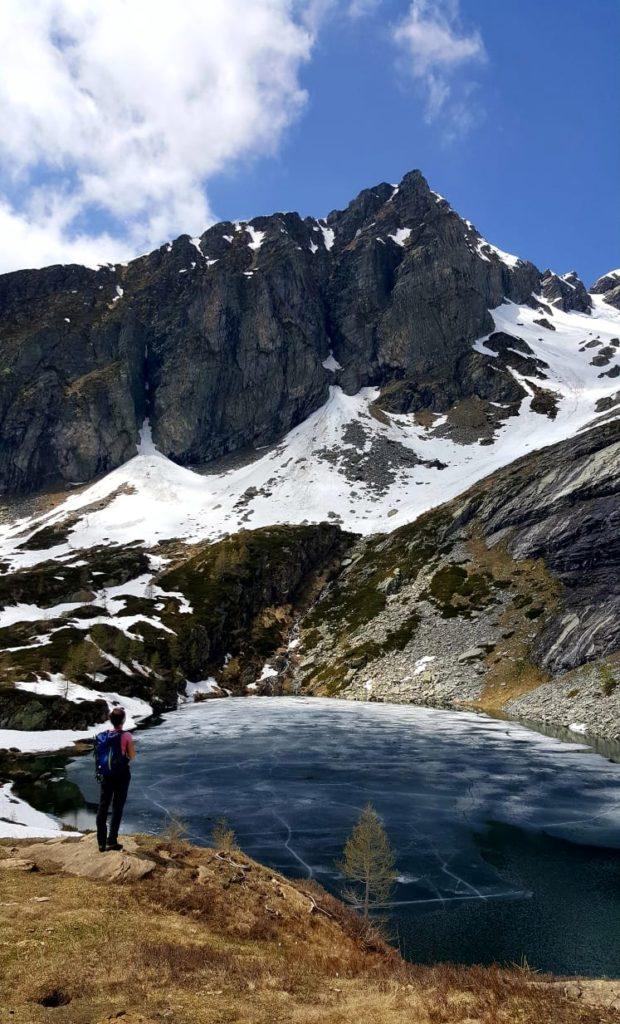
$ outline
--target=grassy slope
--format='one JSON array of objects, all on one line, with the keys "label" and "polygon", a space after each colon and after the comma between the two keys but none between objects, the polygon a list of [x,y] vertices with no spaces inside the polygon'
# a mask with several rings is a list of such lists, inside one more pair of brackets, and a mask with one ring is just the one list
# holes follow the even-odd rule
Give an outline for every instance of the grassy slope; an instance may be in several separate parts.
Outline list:
[{"label": "grassy slope", "polygon": [[[194,609],[190,615],[181,610],[178,597],[126,597],[122,614],[161,619],[165,630],[140,621],[133,625],[131,639],[110,623],[98,623],[98,614],[106,616],[106,608],[98,608],[94,591],[105,586],[120,586],[148,571],[148,558],[139,545],[75,552],[83,566],[69,566],[49,560],[34,567],[6,574],[0,580],[0,607],[16,602],[35,603],[44,608],[67,602],[84,603],[50,623],[55,629],[47,643],[36,646],[37,638],[49,634],[50,621],[16,623],[0,630],[0,715],[13,709],[12,685],[15,680],[34,679],[42,673],[65,672],[73,681],[92,686],[90,671],[105,671],[105,689],[138,696],[163,708],[173,707],[186,678],[194,680],[220,673],[226,654],[233,662],[226,673],[225,686],[240,691],[259,676],[263,664],[285,641],[294,615],[304,606],[308,594],[351,543],[351,537],[330,524],[312,526],[277,526],[242,532],[221,541],[188,549],[183,544],[166,552],[173,562],[153,581],[167,592],[182,593]],[[87,635],[113,659],[95,665],[70,666],[70,651],[82,645]],[[142,668],[129,675],[118,666],[117,658],[126,666],[135,661]],[[74,622],[80,618],[93,623],[88,630],[78,629]],[[41,698],[43,705],[53,699]]]},{"label": "grassy slope", "polygon": [[[360,663],[368,673],[371,663],[405,647],[414,637],[420,617],[417,601],[427,601],[440,629],[442,619],[470,618],[471,614],[494,610],[499,592],[506,594],[507,605],[502,617],[504,630],[509,627],[513,635],[488,657],[484,692],[479,703],[485,710],[494,710],[512,696],[538,685],[544,678],[529,658],[533,625],[538,629],[557,607],[557,586],[541,560],[514,561],[501,544],[489,550],[473,529],[468,536],[462,535],[459,548],[451,535],[451,505],[424,514],[416,523],[401,528],[389,535],[370,539],[359,547],[354,563],[332,582],[300,624],[303,652],[321,651],[314,664],[300,674],[303,688],[335,696],[344,688],[347,669]],[[356,636],[375,621],[380,635],[383,631],[380,625],[387,602],[387,586],[398,574],[398,591],[421,581],[416,597],[405,596],[399,627],[389,629],[379,640],[362,642]],[[507,665],[510,669],[510,687],[504,687]]]},{"label": "grassy slope", "polygon": [[366,932],[359,919],[312,883],[292,883],[235,851],[219,854],[171,839],[139,837],[143,853],[157,860],[156,872],[137,883],[109,885],[58,873],[0,870],[0,916],[2,940],[0,958],[0,1019],[19,1024],[100,1024],[119,1020],[126,1024],[151,1024],[171,1020],[178,1024],[392,1024],[473,1024],[618,1023],[620,1012],[595,1006],[597,1001],[611,1001],[606,983],[584,982],[577,1001],[578,986],[559,984],[526,971],[439,965],[429,969],[407,965],[377,937]]},{"label": "grassy slope", "polygon": [[[392,532],[360,540],[331,582],[300,622],[300,662],[296,677],[305,691],[336,697],[365,678],[379,676],[406,647],[411,666],[420,655],[445,653],[434,649],[427,627],[424,642],[418,646],[421,619],[433,624],[439,638],[449,619],[454,626],[478,618],[481,636],[492,639],[479,659],[484,672],[477,706],[492,713],[551,679],[541,662],[541,636],[561,629],[560,617],[577,606],[574,581],[566,586],[545,560],[550,551],[562,565],[554,546],[554,514],[588,522],[593,496],[603,505],[614,484],[601,472],[601,479],[587,477],[587,468],[598,453],[605,455],[617,439],[617,424],[611,424],[520,459],[474,485],[468,492]],[[581,583],[597,585],[596,566],[613,555],[613,545],[600,530],[592,535],[591,567],[584,567]],[[538,537],[540,553],[530,558],[513,556],[510,545],[513,533],[525,522]],[[615,672],[613,655],[600,662],[601,684]],[[559,550],[568,562],[570,542],[560,537]],[[478,642],[454,644],[454,655]],[[526,492],[522,522],[517,498]],[[576,467],[582,468],[580,482],[572,489]],[[503,523],[500,513],[503,505],[512,510]],[[592,601],[603,601],[608,594],[592,594]],[[550,513],[550,525],[545,525],[545,509]]]}]

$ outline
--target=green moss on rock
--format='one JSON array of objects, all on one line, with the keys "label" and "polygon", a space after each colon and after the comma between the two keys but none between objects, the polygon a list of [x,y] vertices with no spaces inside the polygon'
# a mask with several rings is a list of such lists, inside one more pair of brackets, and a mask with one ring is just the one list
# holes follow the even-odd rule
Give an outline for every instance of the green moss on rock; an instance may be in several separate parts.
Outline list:
[{"label": "green moss on rock", "polygon": [[440,610],[442,617],[451,618],[458,616],[468,617],[473,609],[478,610],[496,601],[491,592],[492,579],[488,573],[468,572],[461,564],[449,563],[439,569],[433,576],[422,597],[432,603]]}]

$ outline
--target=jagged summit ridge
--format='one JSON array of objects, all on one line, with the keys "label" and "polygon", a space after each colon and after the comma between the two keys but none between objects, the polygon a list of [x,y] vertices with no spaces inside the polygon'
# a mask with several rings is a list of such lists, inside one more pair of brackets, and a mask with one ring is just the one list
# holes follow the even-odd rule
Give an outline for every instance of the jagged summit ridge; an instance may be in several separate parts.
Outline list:
[{"label": "jagged summit ridge", "polygon": [[148,418],[158,451],[182,465],[202,464],[225,455],[274,443],[322,406],[334,384],[350,397],[366,387],[396,388],[400,411],[430,410],[443,412],[457,400],[516,401],[521,395],[513,376],[472,355],[472,342],[494,331],[491,311],[507,300],[520,304],[537,303],[544,319],[550,309],[590,313],[592,301],[576,275],[541,274],[531,263],[497,249],[456,213],[416,169],[396,185],[384,183],[363,191],[343,210],[332,211],[324,220],[287,213],[213,225],[197,239],[186,235],[126,264],[102,267],[58,266],[0,276],[0,347],[3,370],[0,380],[0,490],[10,494],[89,481],[134,457],[142,423]]},{"label": "jagged summit ridge", "polygon": [[124,266],[104,267],[96,271],[71,265],[17,272],[0,277],[0,333],[4,370],[0,385],[0,485],[4,491],[28,491],[57,482],[81,482],[112,469],[134,454],[141,424],[148,415],[159,450],[182,464],[202,462],[239,449],[272,442],[323,404],[333,379],[323,365],[331,352],[342,368],[337,379],[346,394],[411,373],[453,374],[456,362],[474,339],[492,328],[488,311],[506,298],[525,301],[540,277],[531,264],[507,265],[497,253],[477,251],[475,233],[429,187],[419,172],[413,172],[397,187],[385,184],[363,192],[343,211],[333,211],[324,222],[288,213],[256,218],[246,224],[218,223],[194,240],[186,236]]}]

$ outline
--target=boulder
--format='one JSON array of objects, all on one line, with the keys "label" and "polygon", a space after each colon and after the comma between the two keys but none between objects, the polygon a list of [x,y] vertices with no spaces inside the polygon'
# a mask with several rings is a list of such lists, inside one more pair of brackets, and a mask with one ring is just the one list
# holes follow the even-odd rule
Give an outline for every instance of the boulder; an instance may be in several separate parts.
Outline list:
[{"label": "boulder", "polygon": [[468,649],[460,654],[457,659],[459,663],[465,663],[477,660],[484,657],[486,653],[485,649],[481,647],[476,646]]},{"label": "boulder", "polygon": [[123,851],[109,851],[100,854],[95,834],[78,838],[60,838],[19,848],[23,859],[33,863],[37,869],[59,871],[104,882],[129,882],[137,880],[151,873],[155,867],[155,862],[138,853],[138,846],[132,837],[120,837],[124,847]]},{"label": "boulder", "polygon": [[29,859],[18,857],[9,857],[0,857],[0,870],[19,871],[29,872],[35,870],[36,865],[34,861]]},{"label": "boulder", "polygon": [[69,730],[80,730],[107,720],[109,708],[104,699],[85,700],[78,703],[69,701],[58,695],[43,695],[9,687],[5,687],[0,690],[0,728],[6,729],[41,731],[52,729]]}]

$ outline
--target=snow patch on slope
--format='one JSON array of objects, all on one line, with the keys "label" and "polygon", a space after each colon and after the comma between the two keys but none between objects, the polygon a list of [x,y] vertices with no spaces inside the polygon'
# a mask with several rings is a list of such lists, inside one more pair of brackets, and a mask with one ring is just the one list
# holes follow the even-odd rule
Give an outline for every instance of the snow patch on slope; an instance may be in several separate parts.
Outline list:
[{"label": "snow patch on slope", "polygon": [[251,240],[248,244],[249,248],[257,252],[262,246],[265,236],[265,232],[255,229],[252,225],[248,224],[246,227],[246,231],[250,236]]},{"label": "snow patch on slope", "polygon": [[[110,710],[114,707],[121,706],[125,709],[127,716],[125,725],[127,729],[133,729],[141,721],[152,715],[153,711],[152,707],[144,700],[115,693],[93,689],[69,681],[60,673],[55,673],[48,680],[39,679],[34,682],[15,682],[15,688],[28,692],[50,696],[60,696],[74,703],[79,703],[101,699],[106,701]],[[97,724],[98,731],[105,728],[105,724]]]},{"label": "snow patch on slope", "polygon": [[476,248],[478,253],[483,260],[490,262],[489,252],[497,256],[504,263],[509,267],[514,268],[521,262],[520,258],[512,254],[505,252],[482,237]]},{"label": "snow patch on slope", "polygon": [[518,257],[504,251],[481,236],[471,221],[466,220],[465,222],[471,233],[468,237],[469,241],[473,241],[473,251],[485,261],[490,263],[492,255],[498,257],[501,261],[513,270],[519,263],[524,262]]},{"label": "snow patch on slope", "polygon": [[325,247],[328,251],[332,249],[335,239],[335,234],[334,230],[326,226],[321,224],[319,226],[322,233]]},{"label": "snow patch on slope", "polygon": [[[539,326],[540,311],[507,302],[491,312],[497,329],[524,340],[548,366],[547,380],[536,382],[559,396],[556,419],[531,411],[531,399],[524,399],[519,415],[508,417],[498,428],[491,444],[461,444],[415,423],[413,415],[384,415],[379,422],[370,407],[379,392],[368,387],[352,397],[331,386],[327,402],[261,457],[227,471],[202,474],[177,465],[155,449],[147,422],[143,427],[137,456],[44,515],[0,526],[0,553],[12,566],[31,565],[49,558],[75,558],[75,551],[105,542],[120,545],[138,541],[148,548],[169,537],[194,542],[221,538],[224,534],[278,523],[337,522],[345,529],[366,534],[393,529],[465,491],[476,481],[527,453],[569,437],[596,419],[598,400],[614,395],[619,384],[591,363],[593,350],[583,348],[588,339],[605,345],[620,335],[620,313],[594,295],[592,315],[554,310],[554,332]],[[365,480],[354,480],[343,470],[346,456],[371,455],[373,446],[390,442],[390,451],[406,449],[425,464],[409,457],[380,490]],[[69,531],[68,540],[48,550],[20,550],[19,545],[38,528],[63,523],[70,514],[78,519]],[[119,595],[112,587],[105,594],[110,614],[116,614]],[[496,357],[481,338],[474,346],[475,350]],[[533,395],[527,377],[513,373]],[[429,465],[436,460],[446,468]]]},{"label": "snow patch on slope", "polygon": [[[127,713],[126,728],[133,729],[140,722],[151,716],[153,712],[151,705],[142,699],[85,687],[68,681],[60,674],[54,674],[48,680],[38,679],[33,682],[18,682],[14,684],[17,689],[38,694],[59,696],[76,703],[88,700],[104,699],[110,710],[118,705],[124,707]],[[95,723],[87,728],[79,730],[52,730],[30,731],[11,729],[0,729],[0,750],[14,749],[24,753],[31,753],[60,750],[68,747],[80,740],[89,739],[107,727],[105,723]]]},{"label": "snow patch on slope", "polygon": [[322,366],[329,371],[334,372],[343,368],[336,359],[333,354],[332,350],[330,349],[328,357],[322,362]]},{"label": "snow patch on slope", "polygon": [[11,782],[0,786],[0,838],[57,838],[61,831],[60,825],[49,816],[34,809],[28,804],[14,795]]},{"label": "snow patch on slope", "polygon": [[[167,629],[156,619],[143,615],[123,616],[127,597],[134,597],[144,599],[173,598],[177,603],[179,613],[192,613],[192,606],[185,596],[179,592],[167,592],[154,583],[151,573],[143,575],[127,582],[95,591],[93,597],[84,601],[61,603],[46,607],[33,604],[20,603],[6,606],[0,610],[0,629],[22,622],[34,622],[55,620],[63,618],[70,622],[76,628],[89,629],[94,620],[98,623],[111,622],[123,623],[125,619],[129,620],[125,625],[125,632],[132,625],[139,621],[144,621],[160,629]],[[73,619],[71,613],[92,604],[95,609],[105,608],[106,616],[95,612],[93,620]]]},{"label": "snow patch on slope", "polygon": [[389,235],[388,237],[392,239],[395,243],[401,247],[404,247],[405,242],[407,241],[411,234],[411,228],[398,228],[395,233]]}]

